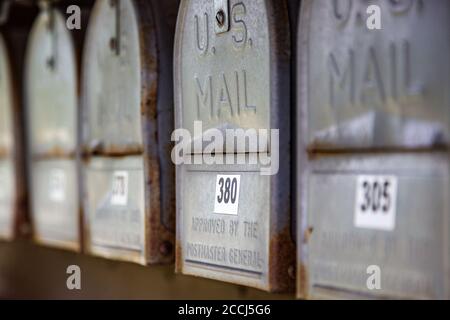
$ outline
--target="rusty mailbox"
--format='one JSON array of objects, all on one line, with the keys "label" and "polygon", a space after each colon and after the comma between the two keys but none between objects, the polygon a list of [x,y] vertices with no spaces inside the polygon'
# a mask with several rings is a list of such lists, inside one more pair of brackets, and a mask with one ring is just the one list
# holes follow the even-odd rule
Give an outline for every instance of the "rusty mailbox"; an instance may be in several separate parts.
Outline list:
[{"label": "rusty mailbox", "polygon": [[450,3],[446,1],[424,1],[408,0],[398,1],[306,0],[302,2],[298,39],[298,165],[297,181],[298,235],[298,293],[299,297],[449,298],[449,177],[448,158],[450,99]]},{"label": "rusty mailbox", "polygon": [[44,3],[40,13],[36,19],[29,36],[26,60],[25,82],[26,92],[26,114],[28,130],[28,158],[30,178],[31,215],[35,240],[40,243],[75,250],[80,250],[80,214],[78,178],[77,118],[79,110],[78,105],[78,77],[74,43],[70,32],[67,28],[65,18],[60,11]]},{"label": "rusty mailbox", "polygon": [[173,260],[175,212],[174,168],[170,158],[171,146],[170,135],[173,129],[172,54],[177,1],[97,0],[91,14],[83,57],[83,111],[82,126],[83,162],[83,197],[85,218],[86,248],[92,254],[144,264],[169,262]]},{"label": "rusty mailbox", "polygon": [[0,33],[0,234],[1,238],[9,239],[13,236],[15,185],[13,147],[13,103],[13,86],[9,62],[9,58],[4,39]]},{"label": "rusty mailbox", "polygon": [[[177,272],[250,286],[273,292],[293,290],[295,255],[290,226],[290,159],[289,155],[290,107],[290,50],[288,13],[285,1],[216,1],[196,0],[182,2],[178,16],[174,59],[176,132],[172,138],[177,142],[172,156],[177,164],[177,227],[176,268]],[[264,133],[271,138],[264,139]]]},{"label": "rusty mailbox", "polygon": [[17,39],[12,37],[7,41],[0,31],[0,239],[9,240],[19,235],[22,235],[28,232],[26,212],[26,200],[24,166],[22,111],[18,93],[17,80],[21,78],[15,75],[16,65],[13,65],[10,54],[15,51],[9,51],[8,44]]}]

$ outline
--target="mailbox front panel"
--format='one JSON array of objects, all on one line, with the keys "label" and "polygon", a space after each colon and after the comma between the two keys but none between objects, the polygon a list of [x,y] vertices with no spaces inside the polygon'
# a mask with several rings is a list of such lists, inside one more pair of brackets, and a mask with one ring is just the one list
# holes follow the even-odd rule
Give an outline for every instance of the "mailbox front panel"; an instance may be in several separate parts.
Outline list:
[{"label": "mailbox front panel", "polygon": [[79,249],[79,207],[77,165],[74,160],[55,159],[55,160],[34,161],[32,165],[33,178],[32,181],[32,192],[31,197],[33,212],[33,224],[36,240],[41,243],[64,247],[75,250]]},{"label": "mailbox front panel", "polygon": [[[180,218],[179,224],[183,241],[182,259],[183,272],[189,274],[200,275],[224,281],[231,281],[264,288],[268,286],[269,236],[270,217],[267,212],[270,207],[270,177],[260,175],[259,166],[217,166],[187,165],[182,168],[182,201],[180,205],[185,213]],[[217,178],[221,176],[239,178],[235,210],[224,214],[215,208],[217,194],[216,189]]]},{"label": "mailbox front panel", "polygon": [[78,86],[77,71],[73,39],[66,25],[65,18],[58,10],[51,8],[43,9],[35,21],[29,37],[26,60],[26,113],[28,129],[28,160],[30,176],[30,187],[32,219],[34,224],[34,239],[40,243],[75,250],[80,250],[80,216],[77,165],[77,138]]},{"label": "mailbox front panel", "polygon": [[[207,154],[206,148],[199,150],[196,146],[205,147],[208,143],[207,132],[221,133],[225,148],[218,144],[214,154],[223,156],[223,160],[212,164],[193,162],[182,163],[177,169],[177,271],[186,274],[200,276],[254,287],[264,290],[276,292],[293,290],[293,268],[295,256],[290,226],[290,104],[289,76],[290,57],[289,22],[285,1],[213,1],[198,0],[182,2],[178,17],[175,47],[174,73],[175,77],[176,127],[188,131],[194,148],[184,152],[185,158],[200,159]],[[276,129],[279,134],[279,145],[259,142],[258,146],[239,145],[228,140],[228,133],[239,135],[249,129],[254,131]],[[264,175],[259,157],[270,157],[276,153],[279,157],[279,169],[272,175]],[[237,156],[244,156],[244,162],[236,162]],[[196,121],[201,122],[202,130],[197,130]],[[235,158],[229,163],[227,157]]]},{"label": "mailbox front panel", "polygon": [[[299,31],[307,41],[304,48],[308,61],[307,67],[300,71],[307,75],[308,102],[311,106],[308,111],[307,148],[312,149],[409,148],[419,147],[423,148],[448,145],[449,139],[450,70],[450,60],[448,56],[450,49],[450,4],[446,1],[387,1],[319,0],[307,2],[304,7],[302,27]],[[371,4],[380,6],[381,30],[370,30],[367,26],[369,16],[366,11]]]},{"label": "mailbox front panel", "polygon": [[[307,211],[308,229],[312,230],[308,239],[308,271],[309,291],[312,296],[341,296],[396,297],[441,299],[446,297],[446,287],[448,280],[448,236],[450,227],[448,219],[449,202],[448,157],[444,152],[430,155],[323,156],[312,164],[306,175],[307,186],[304,205]],[[381,290],[372,290],[366,285],[370,275],[367,270],[372,266],[379,267],[381,276]],[[380,209],[372,209],[378,205]]]},{"label": "mailbox front panel", "polygon": [[89,227],[91,252],[112,257],[114,250],[130,251],[130,259],[136,262],[145,263],[143,256],[145,252],[144,213],[144,174],[142,157],[131,157],[120,159],[114,159],[95,157],[87,165],[85,175],[87,188],[86,192],[88,196],[85,200],[86,216]]},{"label": "mailbox front panel", "polygon": [[129,0],[113,1],[97,0],[91,14],[83,57],[83,105],[82,120],[83,178],[86,242],[86,248],[90,253],[116,259],[146,264],[172,262],[174,257],[174,217],[175,213],[174,186],[174,169],[170,158],[171,146],[170,135],[173,130],[173,112],[172,67],[174,19],[171,12],[176,12],[177,1],[159,1]]},{"label": "mailbox front panel", "polygon": [[0,159],[0,239],[9,239],[13,236],[14,224],[14,207],[15,189],[14,168],[12,160],[8,159]]},{"label": "mailbox front panel", "polygon": [[12,117],[13,104],[12,81],[7,50],[2,36],[0,34],[0,238],[10,239],[13,235],[14,226],[14,200],[16,197],[15,193],[16,187],[15,188],[13,144],[13,131],[12,127],[13,115]]}]

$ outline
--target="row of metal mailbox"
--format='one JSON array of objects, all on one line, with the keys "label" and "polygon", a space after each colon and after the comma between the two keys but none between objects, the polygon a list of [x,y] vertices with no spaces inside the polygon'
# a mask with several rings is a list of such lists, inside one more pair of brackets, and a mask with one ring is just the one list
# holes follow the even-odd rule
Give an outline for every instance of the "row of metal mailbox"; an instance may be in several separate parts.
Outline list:
[{"label": "row of metal mailbox", "polygon": [[[12,239],[27,219],[23,218],[27,192],[30,198],[31,232],[38,243],[144,264],[169,263],[175,259],[177,272],[250,286],[273,292],[289,292],[297,288],[297,295],[303,297],[450,298],[449,115],[450,115],[450,1],[397,0],[397,1],[303,0],[286,2],[277,0],[185,0],[179,1],[97,0],[90,14],[79,74],[74,40],[66,25],[66,17],[52,5],[43,5],[28,37],[22,85],[14,81],[15,76],[10,67],[7,43],[0,36],[0,236]],[[228,147],[233,138],[224,134],[228,129],[264,131],[271,137],[254,146],[222,148],[220,142],[209,162],[202,157],[206,153],[205,142],[212,141],[212,136],[224,135],[223,143]],[[189,147],[178,164],[174,160],[175,129],[185,128],[189,134],[184,145]],[[368,6],[374,4],[380,9],[381,29],[369,29],[366,24]],[[379,285],[370,286],[371,269],[379,272]],[[221,155],[232,160],[220,163]]]}]

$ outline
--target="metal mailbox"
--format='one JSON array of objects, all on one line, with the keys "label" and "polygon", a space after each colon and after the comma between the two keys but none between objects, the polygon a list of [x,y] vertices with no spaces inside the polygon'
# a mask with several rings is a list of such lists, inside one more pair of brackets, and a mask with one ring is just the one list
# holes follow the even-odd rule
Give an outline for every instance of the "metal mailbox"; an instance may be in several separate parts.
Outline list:
[{"label": "metal mailbox", "polygon": [[[299,297],[368,298],[448,298],[450,293],[449,192],[449,171],[448,144],[450,105],[450,60],[448,54],[450,47],[450,4],[446,1],[307,1],[302,2],[298,39],[298,88],[297,143],[298,165],[297,179],[298,243],[297,293]],[[366,22],[377,11],[381,18],[381,29],[371,29]]]},{"label": "metal mailbox", "polygon": [[13,236],[15,186],[14,188],[15,179],[14,175],[13,142],[12,116],[13,108],[13,93],[11,72],[9,62],[9,58],[5,43],[0,33],[0,237],[8,239]]},{"label": "metal mailbox", "polygon": [[83,116],[82,121],[83,165],[83,204],[85,216],[86,248],[92,254],[140,263],[164,263],[172,261],[174,256],[175,211],[174,170],[170,157],[171,147],[170,135],[173,129],[172,59],[173,38],[177,5],[177,1],[98,0],[91,12],[83,58]]},{"label": "metal mailbox", "polygon": [[[185,142],[195,148],[182,153],[185,160],[204,155],[205,137],[211,132],[224,135],[223,146],[220,142],[215,155],[234,158],[243,157],[243,162],[214,163],[182,161],[177,168],[177,225],[176,268],[177,272],[250,286],[273,292],[294,290],[295,256],[290,226],[290,120],[290,50],[288,13],[285,1],[216,1],[196,0],[182,2],[179,10],[176,34],[174,63],[176,128],[188,131],[190,136]],[[253,130],[257,131],[275,129],[279,130],[279,146],[271,139],[256,146],[235,144],[226,134],[226,130]],[[271,156],[279,154],[279,172],[272,175],[261,174],[264,164],[259,160],[253,162],[249,159],[254,156]],[[200,123],[201,131],[195,128]]]},{"label": "metal mailbox", "polygon": [[26,58],[26,115],[28,127],[28,158],[30,178],[31,216],[33,223],[34,239],[39,243],[76,250],[80,250],[80,206],[79,202],[77,130],[78,121],[78,82],[74,43],[70,32],[66,27],[65,18],[58,10],[47,5],[43,7],[35,21],[30,33]]},{"label": "metal mailbox", "polygon": [[14,72],[16,69],[12,62],[10,53],[8,45],[12,39],[6,40],[0,32],[0,239],[10,240],[17,236],[26,234],[28,230],[26,211],[24,165],[22,133],[23,128],[21,116],[22,112],[19,98],[17,94],[17,78]]}]

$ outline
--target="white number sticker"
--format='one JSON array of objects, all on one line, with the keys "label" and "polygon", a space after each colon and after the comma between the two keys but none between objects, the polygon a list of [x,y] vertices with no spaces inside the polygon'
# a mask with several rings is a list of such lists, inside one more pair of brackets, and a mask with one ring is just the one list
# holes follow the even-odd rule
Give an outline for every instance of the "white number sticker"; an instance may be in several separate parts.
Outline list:
[{"label": "white number sticker", "polygon": [[214,213],[223,214],[238,215],[238,207],[240,187],[240,175],[217,175],[216,182],[215,202],[214,207]]},{"label": "white number sticker", "polygon": [[65,172],[61,169],[54,169],[50,171],[49,176],[49,199],[54,202],[64,202],[66,198],[66,177]]},{"label": "white number sticker", "polygon": [[354,223],[356,227],[363,228],[384,230],[391,231],[395,229],[396,206],[397,190],[397,177],[393,176],[382,176],[362,175],[357,178],[356,198],[354,218]]},{"label": "white number sticker", "polygon": [[111,195],[111,204],[114,205],[119,205],[123,206],[127,205],[128,199],[128,172],[124,171],[116,171],[118,172],[114,172],[113,177]]}]

